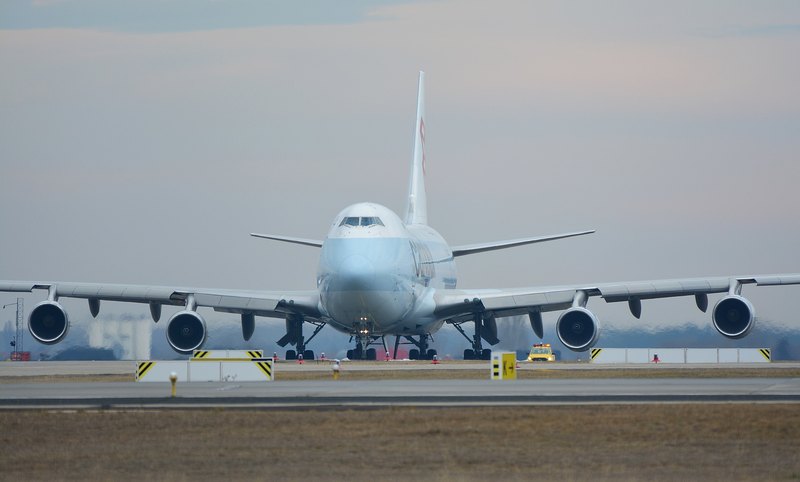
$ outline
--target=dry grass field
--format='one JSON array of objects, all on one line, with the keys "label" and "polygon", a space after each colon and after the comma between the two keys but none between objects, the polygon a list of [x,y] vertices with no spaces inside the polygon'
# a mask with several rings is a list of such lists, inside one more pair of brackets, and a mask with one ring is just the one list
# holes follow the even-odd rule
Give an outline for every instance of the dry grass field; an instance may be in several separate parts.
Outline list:
[{"label": "dry grass field", "polygon": [[658,405],[439,408],[309,409],[106,411],[50,411],[28,410],[0,412],[0,466],[3,480],[456,480],[800,480],[800,404],[672,404]]},{"label": "dry grass field", "polygon": [[[757,368],[696,368],[662,367],[636,368],[584,369],[579,368],[561,369],[550,369],[537,367],[533,369],[523,368],[517,371],[519,379],[549,379],[558,378],[569,379],[592,378],[724,378],[739,377],[743,378],[758,377],[800,377],[800,368],[761,367]],[[486,369],[466,369],[448,370],[444,366],[410,370],[383,369],[367,370],[348,370],[348,366],[344,365],[341,372],[341,380],[422,379],[485,379],[489,377],[488,364]],[[134,374],[127,375],[111,374],[77,375],[9,376],[0,376],[0,385],[12,383],[55,383],[78,382],[134,382]],[[284,381],[301,380],[331,380],[331,372],[327,370],[301,370],[283,371],[279,363],[276,369],[276,380]]]}]

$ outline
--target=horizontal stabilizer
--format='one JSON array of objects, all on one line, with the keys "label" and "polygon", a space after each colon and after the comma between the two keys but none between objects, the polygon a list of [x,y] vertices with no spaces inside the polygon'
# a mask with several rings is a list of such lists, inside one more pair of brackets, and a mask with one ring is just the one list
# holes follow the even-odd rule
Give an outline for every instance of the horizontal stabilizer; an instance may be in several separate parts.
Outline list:
[{"label": "horizontal stabilizer", "polygon": [[254,237],[273,240],[309,246],[316,247],[321,247],[323,243],[322,241],[303,238],[292,237],[268,234],[264,234],[250,233],[250,235]]},{"label": "horizontal stabilizer", "polygon": [[578,236],[594,233],[596,230],[588,230],[579,232],[567,233],[561,234],[517,239],[477,244],[453,247],[452,251],[454,257],[508,248],[530,244]]}]

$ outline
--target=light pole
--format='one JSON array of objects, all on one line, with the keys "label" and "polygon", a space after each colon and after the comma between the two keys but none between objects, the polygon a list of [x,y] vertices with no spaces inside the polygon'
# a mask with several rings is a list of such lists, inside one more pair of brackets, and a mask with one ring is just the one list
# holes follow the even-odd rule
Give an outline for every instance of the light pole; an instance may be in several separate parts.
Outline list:
[{"label": "light pole", "polygon": [[11,303],[3,305],[3,309],[9,306],[16,305],[16,326],[15,337],[12,343],[13,351],[12,356],[12,360],[16,360],[20,359],[19,353],[23,351],[23,335],[24,323],[22,319],[23,311],[24,313],[23,305],[24,299],[18,297],[15,303]]}]

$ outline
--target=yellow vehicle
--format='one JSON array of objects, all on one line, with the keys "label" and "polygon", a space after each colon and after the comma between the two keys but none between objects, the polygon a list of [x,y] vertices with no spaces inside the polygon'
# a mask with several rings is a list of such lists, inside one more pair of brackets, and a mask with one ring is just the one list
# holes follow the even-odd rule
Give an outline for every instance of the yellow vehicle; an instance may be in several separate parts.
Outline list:
[{"label": "yellow vehicle", "polygon": [[550,343],[544,344],[539,343],[533,345],[531,349],[530,353],[527,360],[532,362],[537,361],[554,362],[556,358],[554,353],[552,351]]}]

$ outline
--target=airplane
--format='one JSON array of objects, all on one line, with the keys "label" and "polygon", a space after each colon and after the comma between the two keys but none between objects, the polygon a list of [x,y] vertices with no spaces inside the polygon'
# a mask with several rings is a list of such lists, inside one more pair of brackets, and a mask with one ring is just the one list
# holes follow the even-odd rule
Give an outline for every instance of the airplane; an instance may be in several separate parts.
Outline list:
[{"label": "airplane", "polygon": [[[91,316],[98,316],[101,301],[148,303],[153,320],[158,323],[163,305],[184,307],[169,319],[165,338],[176,352],[187,355],[202,347],[207,338],[208,328],[199,308],[240,315],[243,338],[249,340],[255,330],[255,316],[284,319],[287,333],[277,342],[281,347],[292,346],[286,353],[286,359],[314,359],[314,352],[306,346],[327,325],[350,336],[356,345],[346,353],[349,359],[377,359],[376,345],[387,351],[386,336],[395,336],[394,357],[401,342],[416,346],[408,352],[411,359],[433,359],[438,353],[431,347],[432,335],[445,324],[453,325],[470,344],[464,351],[464,359],[490,359],[491,351],[482,344],[497,345],[497,318],[526,315],[536,336],[543,338],[542,312],[561,311],[555,327],[559,340],[572,351],[586,351],[598,342],[600,322],[586,306],[590,298],[599,297],[608,302],[627,302],[633,317],[641,318],[642,300],[693,295],[697,307],[706,313],[709,294],[726,293],[712,309],[712,324],[725,338],[738,339],[747,335],[754,326],[755,314],[752,304],[740,294],[744,284],[767,286],[800,284],[800,274],[756,275],[534,287],[511,289],[457,289],[456,257],[590,234],[592,230],[452,247],[427,223],[425,135],[425,73],[419,73],[415,134],[406,213],[401,217],[383,205],[367,202],[348,206],[335,216],[324,241],[279,235],[251,233],[253,237],[320,248],[315,290],[300,291],[260,291],[45,281],[0,281],[0,291],[15,292],[47,291],[47,299],[37,304],[28,316],[29,333],[41,344],[56,344],[66,337],[70,322],[59,298],[87,299]],[[309,338],[304,337],[304,325],[314,326]],[[471,334],[464,329],[472,324]]]}]

